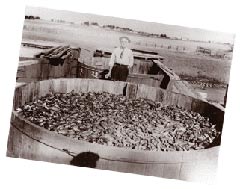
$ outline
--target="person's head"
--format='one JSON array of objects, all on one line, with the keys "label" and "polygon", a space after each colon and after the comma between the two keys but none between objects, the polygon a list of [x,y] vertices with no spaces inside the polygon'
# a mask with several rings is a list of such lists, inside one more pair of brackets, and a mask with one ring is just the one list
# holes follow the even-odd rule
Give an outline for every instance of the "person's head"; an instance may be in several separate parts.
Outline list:
[{"label": "person's head", "polygon": [[127,37],[121,37],[119,38],[121,47],[124,48],[128,47],[128,44],[131,42],[129,38]]}]

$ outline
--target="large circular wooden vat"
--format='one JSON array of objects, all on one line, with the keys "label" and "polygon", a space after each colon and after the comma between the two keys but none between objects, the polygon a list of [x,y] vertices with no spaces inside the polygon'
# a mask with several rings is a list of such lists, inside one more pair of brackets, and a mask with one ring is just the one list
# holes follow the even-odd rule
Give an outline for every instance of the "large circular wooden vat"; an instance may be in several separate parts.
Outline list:
[{"label": "large circular wooden vat", "polygon": [[[8,156],[13,157],[19,157],[34,160],[49,161],[49,162],[69,164],[73,157],[71,157],[82,152],[93,152],[98,154],[100,158],[97,163],[96,168],[125,172],[129,172],[133,173],[185,180],[211,182],[215,174],[217,163],[220,140],[216,139],[214,146],[207,149],[201,150],[182,152],[157,152],[133,150],[94,144],[69,138],[52,132],[33,124],[19,116],[17,112],[12,111],[11,127],[8,144]],[[212,105],[194,98],[152,87],[141,84],[137,84],[122,82],[116,82],[93,79],[54,79],[20,85],[16,88],[14,100],[14,110],[27,102],[33,101],[50,92],[58,92],[67,93],[73,90],[76,92],[106,92],[125,95],[130,98],[144,98],[151,99],[155,101],[160,101],[164,104],[172,105],[173,104],[209,117],[211,122],[217,125],[217,129],[221,131],[223,120],[224,112],[220,109]]]}]

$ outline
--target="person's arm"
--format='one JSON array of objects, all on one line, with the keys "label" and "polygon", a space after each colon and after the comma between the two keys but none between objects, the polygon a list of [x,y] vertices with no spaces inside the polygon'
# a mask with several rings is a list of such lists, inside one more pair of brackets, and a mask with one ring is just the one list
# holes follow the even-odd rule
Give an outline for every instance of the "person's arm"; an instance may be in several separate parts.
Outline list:
[{"label": "person's arm", "polygon": [[116,51],[115,53],[116,50],[116,49],[112,52],[110,60],[108,66],[109,64],[109,71],[107,75],[109,77],[111,75],[111,71],[115,61],[116,55]]},{"label": "person's arm", "polygon": [[129,60],[129,67],[130,69],[133,65],[134,61],[133,53],[131,49],[130,52],[129,57],[130,55]]}]

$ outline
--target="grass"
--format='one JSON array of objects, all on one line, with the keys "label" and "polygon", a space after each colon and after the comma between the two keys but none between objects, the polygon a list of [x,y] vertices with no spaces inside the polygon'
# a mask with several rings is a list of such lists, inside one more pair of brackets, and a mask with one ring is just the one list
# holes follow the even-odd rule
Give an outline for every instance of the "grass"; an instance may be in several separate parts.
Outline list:
[{"label": "grass", "polygon": [[161,56],[162,55],[166,58],[165,63],[168,67],[172,69],[182,78],[188,80],[200,80],[209,82],[214,83],[222,83],[227,84],[229,81],[229,74],[230,70],[231,62],[228,60],[213,59],[205,57],[201,57],[194,55],[179,55],[173,54],[175,55],[165,53],[164,55],[162,52]]}]

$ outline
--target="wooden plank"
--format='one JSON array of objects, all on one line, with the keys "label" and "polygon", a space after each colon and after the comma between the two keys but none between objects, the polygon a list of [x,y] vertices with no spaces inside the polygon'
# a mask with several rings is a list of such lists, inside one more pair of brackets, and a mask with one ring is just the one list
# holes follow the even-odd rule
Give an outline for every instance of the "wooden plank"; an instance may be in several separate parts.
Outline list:
[{"label": "wooden plank", "polygon": [[70,59],[67,63],[66,65],[65,72],[66,77],[74,77],[72,76],[77,77],[77,68],[76,70],[78,63],[78,61],[74,59],[75,60]]},{"label": "wooden plank", "polygon": [[148,89],[145,85],[141,84],[139,84],[138,87],[137,94],[137,98],[145,98],[146,99],[148,95]]},{"label": "wooden plank", "polygon": [[153,101],[157,101],[156,100],[157,95],[156,97],[157,89],[158,88],[152,87],[147,87],[146,91],[147,90],[148,91],[147,95],[147,99],[149,99]]},{"label": "wooden plank", "polygon": [[193,161],[194,162],[186,162],[182,163],[181,168],[179,175],[179,179],[187,181],[194,181],[198,175],[197,176],[197,172],[200,170],[196,170],[196,166],[197,162]]},{"label": "wooden plank", "polygon": [[103,91],[106,92],[114,94],[114,92],[115,82],[109,81],[105,81],[105,84],[103,86]]},{"label": "wooden plank", "polygon": [[82,91],[81,92],[81,87],[84,87],[82,86],[81,85],[81,80],[83,79],[72,79],[71,82],[74,82],[70,84],[74,86],[74,91],[77,93],[81,93]]},{"label": "wooden plank", "polygon": [[39,94],[40,84],[39,82],[33,82],[31,83],[32,87],[31,85],[31,90],[32,96],[30,100],[33,102],[34,101],[38,99],[39,98]]},{"label": "wooden plank", "polygon": [[53,93],[57,93],[61,92],[61,85],[60,84],[61,80],[59,79],[53,79],[52,82],[53,89],[52,87],[53,91]]},{"label": "wooden plank", "polygon": [[105,84],[104,80],[92,79],[90,79],[88,83],[88,92],[102,92],[103,90],[103,85],[105,85]]},{"label": "wooden plank", "polygon": [[13,109],[15,109],[21,106],[22,104],[22,87],[17,87],[19,88],[15,88],[14,96],[13,105]]},{"label": "wooden plank", "polygon": [[66,91],[66,93],[69,93],[74,90],[76,92],[75,88],[76,89],[75,85],[76,87],[76,81],[75,83],[74,79],[61,79],[63,86],[64,90],[63,88],[62,92]]},{"label": "wooden plank", "polygon": [[171,105],[171,104],[172,96],[171,98],[172,92],[167,90],[166,89],[165,93],[162,103],[165,105]]},{"label": "wooden plank", "polygon": [[127,172],[128,174],[129,170],[129,164],[123,162],[109,161],[106,163],[105,162],[105,167],[106,165],[105,169],[109,170],[123,172]]},{"label": "wooden plank", "polygon": [[126,170],[125,172],[138,174],[142,174],[142,176],[145,172],[145,168],[146,166],[145,164],[131,163],[127,163],[127,165],[128,165]]},{"label": "wooden plank", "polygon": [[55,91],[54,87],[54,83],[53,79],[47,80],[49,82],[48,85],[48,92],[50,93],[54,93]]},{"label": "wooden plank", "polygon": [[126,95],[128,98],[135,99],[137,98],[137,95],[138,85],[130,83],[128,83],[127,86]]},{"label": "wooden plank", "polygon": [[190,97],[180,94],[178,94],[178,106],[179,106],[189,111],[191,111],[192,99],[194,98]]},{"label": "wooden plank", "polygon": [[21,105],[26,104],[24,103],[28,102],[28,95],[27,91],[29,86],[27,85],[26,85],[22,87],[21,93],[22,93],[21,97],[22,97],[21,101]]},{"label": "wooden plank", "polygon": [[151,76],[150,75],[146,77],[142,75],[137,76],[136,74],[136,76],[132,76],[130,75],[127,80],[129,82],[135,83],[138,84],[144,84],[148,86],[157,87],[159,87],[161,83],[161,79],[155,78],[151,78]]},{"label": "wooden plank", "polygon": [[22,77],[26,77],[26,68],[25,67],[27,66],[18,66],[17,73],[17,77],[24,78]]},{"label": "wooden plank", "polygon": [[153,87],[148,86],[141,84],[138,85],[137,98],[141,98],[150,99],[154,101],[156,100],[156,97],[157,89]]},{"label": "wooden plank", "polygon": [[194,99],[192,100],[191,109],[192,111],[197,112],[201,114],[203,114],[206,110],[207,103],[206,105],[206,103],[201,101],[202,100]]},{"label": "wooden plank", "polygon": [[43,80],[48,79],[50,74],[50,70],[49,66],[50,68],[49,61],[46,59],[41,59],[40,66],[40,79]]},{"label": "wooden plank", "polygon": [[48,80],[43,80],[45,81],[40,81],[39,94],[39,96],[44,96],[48,93],[50,92],[50,83],[52,83]]},{"label": "wooden plank", "polygon": [[171,93],[169,96],[169,105],[177,105],[178,103],[178,95],[175,93]]},{"label": "wooden plank", "polygon": [[179,179],[179,177],[181,169],[181,163],[176,163],[174,164],[164,164],[163,173],[162,177],[172,179]]},{"label": "wooden plank", "polygon": [[209,161],[213,159],[217,159],[219,154],[219,146],[214,147],[208,149],[198,150],[194,151],[196,150],[188,151],[183,153],[183,160],[181,161],[186,162],[192,162],[205,161]]},{"label": "wooden plank", "polygon": [[88,84],[89,80],[87,79],[81,79],[80,81],[79,79],[78,87],[79,85],[80,92],[85,93],[89,92],[88,91]]},{"label": "wooden plank", "polygon": [[158,88],[157,90],[156,88],[156,101],[159,102],[163,102],[165,94],[165,93],[162,89]]},{"label": "wooden plank", "polygon": [[48,71],[48,78],[53,78],[54,76],[54,71],[53,66],[49,64]]},{"label": "wooden plank", "polygon": [[193,162],[183,163],[181,169],[179,176],[179,179],[187,181],[196,182],[203,182],[207,184],[211,184],[213,183],[216,176],[217,168],[217,160],[213,160],[215,161],[203,162]]},{"label": "wooden plank", "polygon": [[39,69],[38,65],[37,67],[36,64],[32,64],[32,65],[25,66],[25,72],[26,74],[25,75],[27,79],[36,78],[40,77],[37,75],[37,69]]},{"label": "wooden plank", "polygon": [[11,126],[10,127],[8,136],[7,149],[7,156],[10,157],[15,157],[14,141],[16,140],[16,137],[14,137],[15,133],[15,129]]},{"label": "wooden plank", "polygon": [[109,170],[108,167],[109,167],[108,164],[109,161],[103,159],[99,159],[96,163],[96,168],[98,169],[105,170]]},{"label": "wooden plank", "polygon": [[127,88],[127,83],[126,82],[118,81],[114,81],[113,83],[115,84],[114,87],[113,93],[117,95],[123,95],[123,90],[126,86]]},{"label": "wooden plank", "polygon": [[154,176],[163,177],[164,171],[164,164],[146,164],[145,166],[144,175],[150,176]]},{"label": "wooden plank", "polygon": [[59,92],[63,93],[67,93],[68,91],[68,81],[72,81],[71,80],[65,79],[60,79],[60,91]]},{"label": "wooden plank", "polygon": [[158,151],[160,152],[155,152],[149,151],[151,152],[145,152],[148,158],[146,161],[147,162],[161,163],[163,164],[168,163],[166,164],[171,163],[178,163],[183,161],[183,153],[185,152],[180,151],[164,152]]},{"label": "wooden plank", "polygon": [[11,126],[10,128],[8,144],[7,154],[8,156],[17,158],[20,157],[20,153],[22,141],[22,135],[18,133],[18,131],[14,128]]}]

